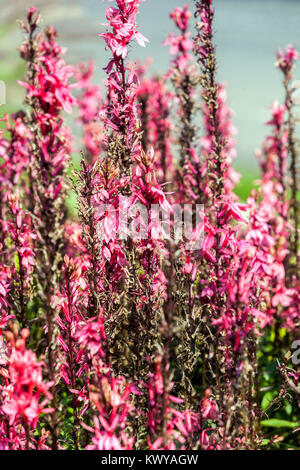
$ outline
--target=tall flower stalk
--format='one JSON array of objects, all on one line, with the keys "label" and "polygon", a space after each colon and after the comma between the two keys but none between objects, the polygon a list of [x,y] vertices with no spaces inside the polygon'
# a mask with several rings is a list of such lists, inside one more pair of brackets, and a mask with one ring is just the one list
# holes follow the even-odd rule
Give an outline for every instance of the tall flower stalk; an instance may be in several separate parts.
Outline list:
[{"label": "tall flower stalk", "polygon": [[171,33],[163,44],[170,45],[170,54],[175,55],[170,72],[175,91],[179,101],[179,111],[182,122],[180,126],[179,135],[180,159],[180,168],[183,169],[189,157],[190,152],[193,146],[195,135],[195,126],[193,122],[193,116],[195,109],[194,95],[195,81],[195,75],[192,66],[192,62],[193,58],[191,54],[193,47],[193,42],[190,37],[189,24],[192,14],[187,5],[183,8],[175,8],[170,17],[174,22],[179,31],[178,37]]},{"label": "tall flower stalk", "polygon": [[113,56],[105,69],[108,76],[107,85],[108,101],[108,105],[104,114],[106,130],[111,130],[111,134],[107,138],[107,150],[109,158],[119,166],[122,175],[127,176],[131,174],[131,169],[133,161],[133,156],[137,149],[137,145],[139,138],[137,130],[137,113],[135,100],[137,85],[137,77],[132,67],[125,60],[128,54],[128,50],[130,43],[135,39],[143,48],[148,41],[137,29],[136,18],[141,0],[134,0],[129,2],[125,0],[116,0],[116,7],[108,7],[106,10],[106,15],[110,28],[107,32],[100,34],[104,39]]},{"label": "tall flower stalk", "polygon": [[295,134],[295,118],[293,108],[293,82],[292,84],[294,66],[295,62],[300,58],[299,54],[291,44],[283,51],[278,52],[276,66],[282,71],[284,78],[283,82],[285,91],[285,105],[287,110],[288,148],[290,161],[291,189],[291,219],[293,227],[290,255],[290,275],[291,277],[295,276],[298,281],[299,279],[300,266],[299,243],[299,235],[300,213],[298,196],[299,190],[298,176],[299,154],[297,147],[297,142]]},{"label": "tall flower stalk", "polygon": [[224,154],[225,140],[219,128],[218,111],[218,104],[219,88],[216,80],[217,64],[213,39],[214,10],[212,4],[212,0],[202,0],[200,1],[195,1],[195,5],[196,9],[195,16],[198,20],[196,24],[197,32],[195,39],[194,51],[202,73],[200,79],[202,90],[202,96],[208,111],[207,116],[207,127],[211,141],[210,157],[207,163],[209,176],[214,175],[211,179],[212,200],[213,204],[217,198],[224,194],[224,171],[227,163]]},{"label": "tall flower stalk", "polygon": [[[31,156],[29,177],[34,199],[33,215],[34,225],[37,236],[36,244],[38,281],[40,286],[39,294],[42,301],[47,331],[47,337],[46,342],[50,381],[55,384],[56,370],[54,331],[54,321],[56,312],[52,302],[56,289],[59,277],[59,268],[61,264],[64,242],[65,194],[66,187],[63,179],[70,150],[70,138],[68,129],[64,126],[64,120],[61,116],[62,110],[71,113],[75,101],[71,94],[70,78],[72,74],[62,58],[64,51],[56,42],[56,31],[51,27],[47,27],[43,33],[37,33],[39,16],[35,8],[31,8],[28,13],[27,22],[24,26],[27,36],[21,48],[21,55],[26,60],[27,66],[26,81],[21,83],[27,91],[26,102],[28,109],[27,125],[34,138],[29,143]],[[54,384],[52,388],[54,414],[51,415],[52,423],[53,448],[57,448],[58,427]]]}]

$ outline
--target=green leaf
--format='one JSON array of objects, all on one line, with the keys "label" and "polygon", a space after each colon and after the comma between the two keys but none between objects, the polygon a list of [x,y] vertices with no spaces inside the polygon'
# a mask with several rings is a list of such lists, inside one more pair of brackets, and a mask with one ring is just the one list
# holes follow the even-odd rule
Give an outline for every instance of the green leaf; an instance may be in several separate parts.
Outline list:
[{"label": "green leaf", "polygon": [[16,272],[19,273],[20,271],[20,265],[18,253],[16,252],[14,256],[15,266]]},{"label": "green leaf", "polygon": [[295,428],[299,425],[298,424],[297,422],[292,422],[285,420],[275,419],[271,419],[269,420],[265,420],[261,421],[261,425],[263,426],[277,428]]},{"label": "green leaf", "polygon": [[285,405],[285,410],[288,416],[290,416],[292,413],[293,409],[291,403],[287,402]]},{"label": "green leaf", "polygon": [[265,410],[270,404],[276,395],[278,393],[275,391],[267,391],[264,395],[262,399],[262,400],[261,404],[262,410]]},{"label": "green leaf", "polygon": [[279,335],[281,339],[284,339],[285,335],[286,337],[287,331],[285,328],[281,328],[279,331]]}]

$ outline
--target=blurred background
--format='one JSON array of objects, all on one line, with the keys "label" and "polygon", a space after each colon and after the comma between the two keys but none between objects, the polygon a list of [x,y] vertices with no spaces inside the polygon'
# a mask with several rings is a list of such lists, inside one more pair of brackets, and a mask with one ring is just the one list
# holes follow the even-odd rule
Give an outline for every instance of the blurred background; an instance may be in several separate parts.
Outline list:
[{"label": "blurred background", "polygon": [[[243,174],[242,189],[246,191],[248,185],[258,176],[258,165],[253,153],[255,148],[259,148],[266,133],[265,121],[269,119],[269,109],[272,101],[282,99],[281,75],[274,67],[277,48],[292,43],[300,49],[300,0],[215,0],[216,20],[216,39],[219,70],[219,80],[227,83],[230,106],[235,112],[235,123],[238,129],[238,156],[234,165]],[[1,17],[0,34],[0,79],[7,84],[7,103],[3,110],[9,112],[17,109],[23,96],[23,90],[16,84],[16,80],[23,78],[23,65],[19,58],[17,49],[23,39],[17,19],[23,18],[27,7],[34,5],[40,9],[44,24],[53,24],[60,34],[60,43],[68,48],[66,59],[70,64],[94,59],[96,64],[95,80],[101,82],[104,77],[103,68],[107,61],[108,56],[103,47],[103,40],[96,35],[104,30],[106,2],[100,0],[0,0]],[[138,59],[144,61],[149,56],[154,58],[149,72],[163,73],[167,71],[170,59],[167,48],[161,45],[173,26],[168,14],[173,8],[188,3],[193,8],[193,0],[147,0],[141,6],[138,21],[141,32],[151,41],[145,49],[135,45],[130,54],[131,60]],[[294,78],[300,79],[300,64]]]}]

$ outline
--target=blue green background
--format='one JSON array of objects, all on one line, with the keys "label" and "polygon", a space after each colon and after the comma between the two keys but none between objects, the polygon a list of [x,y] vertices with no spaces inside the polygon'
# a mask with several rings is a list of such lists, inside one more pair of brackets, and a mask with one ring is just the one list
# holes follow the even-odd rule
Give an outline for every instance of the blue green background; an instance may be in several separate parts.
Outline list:
[{"label": "blue green background", "polygon": [[[258,166],[253,150],[259,148],[267,131],[264,123],[268,120],[271,101],[283,99],[280,73],[274,66],[277,48],[292,43],[300,49],[300,0],[215,0],[216,21],[215,28],[215,36],[219,68],[219,80],[227,83],[230,106],[235,112],[235,123],[238,128],[238,155],[234,166],[243,173],[243,181],[245,185],[258,175]],[[104,51],[103,40],[96,35],[104,29],[106,3],[101,0],[71,0],[52,1],[37,0],[35,4],[41,10],[44,23],[53,23],[60,33],[60,42],[68,48],[67,60],[73,63],[94,59],[97,66],[95,80],[101,82],[104,77],[103,68],[107,62],[108,54]],[[141,6],[138,21],[141,32],[151,41],[145,49],[135,44],[130,53],[132,60],[139,59],[143,61],[149,56],[153,58],[151,72],[162,73],[168,69],[169,63],[168,49],[161,44],[174,26],[168,15],[174,7],[189,3],[193,8],[193,1],[167,0],[146,0]],[[7,83],[7,109],[15,109],[22,98],[22,90],[15,85],[16,78],[22,78],[22,66],[18,58],[17,48],[22,38],[16,19],[23,17],[26,9],[33,2],[25,0],[2,0],[0,4],[1,12],[0,41],[0,78]],[[300,65],[294,77],[300,79]]]}]

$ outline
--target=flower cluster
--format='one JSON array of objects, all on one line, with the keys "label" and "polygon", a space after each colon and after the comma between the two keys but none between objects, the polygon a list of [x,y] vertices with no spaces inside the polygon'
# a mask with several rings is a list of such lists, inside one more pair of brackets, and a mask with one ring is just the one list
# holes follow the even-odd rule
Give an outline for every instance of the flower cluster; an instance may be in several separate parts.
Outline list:
[{"label": "flower cluster", "polygon": [[96,408],[98,413],[94,418],[94,428],[86,428],[93,433],[92,444],[87,447],[88,450],[132,450],[134,442],[133,438],[129,438],[126,434],[125,430],[129,414],[132,410],[131,399],[132,394],[135,393],[135,387],[125,382],[124,378],[120,377],[114,378],[104,373],[98,365],[97,372],[97,382],[90,394],[90,400]]},{"label": "flower cluster", "polygon": [[294,65],[295,61],[297,61],[300,59],[300,55],[299,54],[292,45],[290,45],[283,51],[284,50],[279,50],[277,56],[277,60],[276,65],[283,73],[288,75],[292,72]]},{"label": "flower cluster", "polygon": [[125,0],[117,0],[117,8],[111,7],[107,8],[106,12],[106,16],[112,31],[100,35],[105,38],[106,43],[115,57],[121,57],[125,59],[128,53],[128,44],[135,38],[139,44],[144,47],[146,42],[149,41],[137,30],[136,21],[136,16],[138,12],[138,8],[141,0],[133,0],[129,1]]},{"label": "flower cluster", "polygon": [[43,381],[43,370],[46,365],[42,362],[37,360],[35,354],[30,350],[26,350],[26,341],[30,335],[29,330],[23,329],[18,338],[18,329],[15,324],[12,331],[7,331],[5,335],[7,343],[6,353],[7,359],[7,368],[1,367],[1,375],[4,379],[4,383],[0,389],[0,416],[2,417],[0,431],[0,445],[1,449],[29,449],[48,448],[44,444],[40,443],[35,439],[34,432],[41,414],[50,413],[53,411],[48,404],[51,397],[49,390],[51,383],[47,383]]},{"label": "flower cluster", "polygon": [[179,69],[180,72],[183,72],[188,66],[192,57],[189,51],[193,50],[194,43],[190,38],[191,34],[188,30],[189,26],[189,21],[192,15],[191,11],[189,9],[187,4],[184,9],[180,8],[176,8],[170,15],[171,18],[175,23],[181,34],[178,36],[174,36],[174,34],[170,34],[164,44],[166,45],[170,45],[170,54],[177,56],[174,60],[174,66]]}]

